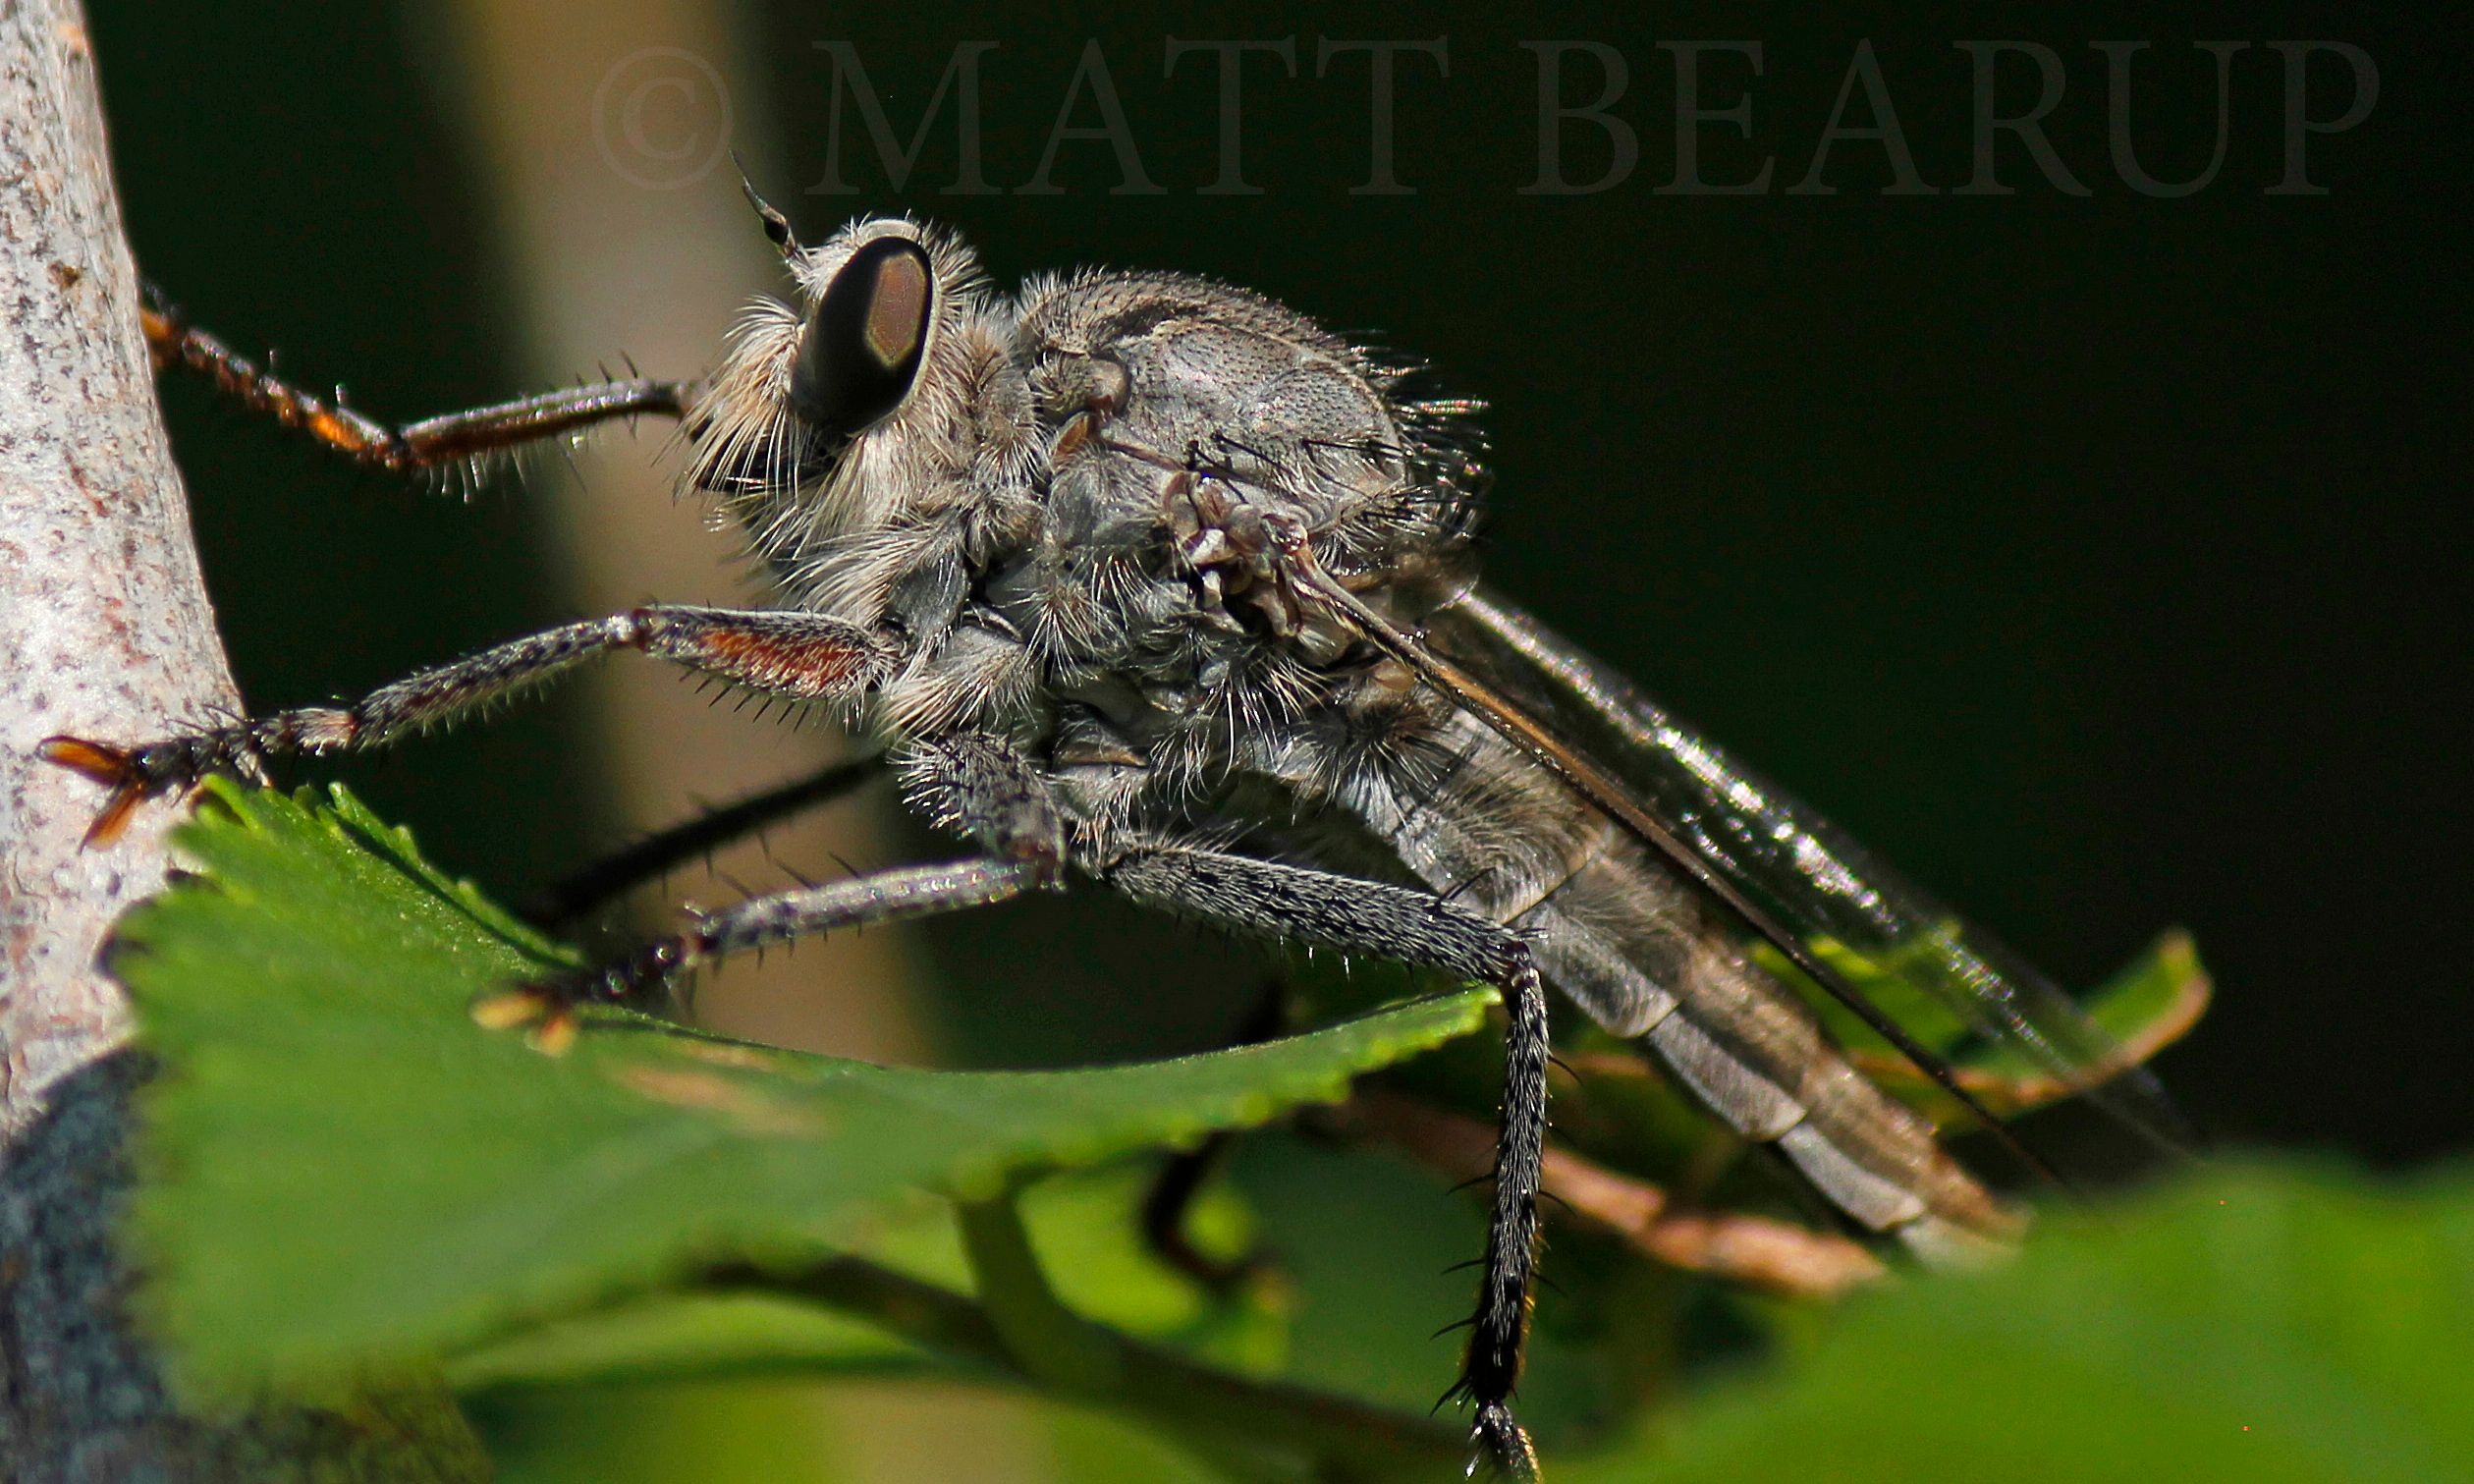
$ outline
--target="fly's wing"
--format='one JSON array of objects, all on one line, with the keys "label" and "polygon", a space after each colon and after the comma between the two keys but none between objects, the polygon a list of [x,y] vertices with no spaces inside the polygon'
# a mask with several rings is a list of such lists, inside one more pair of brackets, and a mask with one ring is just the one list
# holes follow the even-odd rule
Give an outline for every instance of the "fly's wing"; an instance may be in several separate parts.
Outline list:
[{"label": "fly's wing", "polygon": [[1912,1001],[1884,1007],[1919,1041],[1945,1040],[1967,1034],[2009,1047],[2043,1072],[2164,1147],[2181,1151],[2189,1142],[2185,1125],[2150,1072],[2135,1064],[2063,994],[1995,942],[1874,859],[1842,832],[1682,725],[1625,680],[1523,612],[1480,589],[1431,617],[1423,643],[1494,689],[1623,791],[1628,800],[1751,908],[1752,923],[1801,941],[1774,945],[1787,958],[1840,972],[1842,980],[1895,987],[1874,999]]}]

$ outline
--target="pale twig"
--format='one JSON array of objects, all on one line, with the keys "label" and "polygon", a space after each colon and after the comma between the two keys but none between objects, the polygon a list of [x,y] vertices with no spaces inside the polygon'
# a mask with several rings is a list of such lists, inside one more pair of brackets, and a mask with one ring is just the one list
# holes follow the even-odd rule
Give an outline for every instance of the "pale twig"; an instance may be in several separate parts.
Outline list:
[{"label": "pale twig", "polygon": [[[1728,1278],[1768,1292],[1803,1297],[1832,1297],[1885,1275],[1881,1261],[1852,1239],[1751,1214],[1680,1210],[1661,1187],[1614,1171],[1561,1147],[1549,1146],[1542,1172],[1550,1209],[1622,1237],[1636,1250],[1668,1266]],[[1483,1123],[1388,1093],[1363,1090],[1334,1116],[1342,1127],[1383,1141],[1446,1176],[1457,1178],[1490,1168],[1496,1132]]]}]

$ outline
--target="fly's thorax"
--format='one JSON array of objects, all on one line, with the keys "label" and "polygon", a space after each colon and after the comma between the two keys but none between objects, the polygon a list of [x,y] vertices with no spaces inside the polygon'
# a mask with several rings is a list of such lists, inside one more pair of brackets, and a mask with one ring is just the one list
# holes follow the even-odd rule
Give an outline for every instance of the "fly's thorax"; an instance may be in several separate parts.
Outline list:
[{"label": "fly's thorax", "polygon": [[1352,573],[1378,598],[1395,574],[1432,569],[1441,551],[1461,546],[1459,495],[1430,476],[1435,462],[1423,406],[1395,403],[1397,374],[1305,317],[1258,296],[1205,280],[1162,274],[1089,272],[1027,284],[1018,302],[1020,349],[1044,441],[1042,530],[1036,548],[999,583],[1011,614],[1060,666],[1177,673],[1211,687],[1211,668],[1232,666],[1231,647],[1266,643],[1313,666],[1337,661],[1351,642],[1342,626],[1298,603],[1281,580],[1273,529],[1304,531],[1328,565]]},{"label": "fly's thorax", "polygon": [[1292,514],[1315,530],[1335,530],[1412,482],[1407,439],[1388,397],[1389,377],[1361,352],[1290,309],[1242,291],[1199,279],[1158,274],[1089,273],[1031,282],[1021,295],[1020,325],[1034,398],[1050,434],[1051,517],[1062,538],[1128,541],[1172,519],[1181,473],[1189,485],[1221,485],[1225,500]]},{"label": "fly's thorax", "polygon": [[1283,568],[1277,534],[1298,531],[1373,604],[1407,621],[1458,590],[1446,578],[1465,554],[1463,495],[1437,471],[1450,440],[1438,437],[1430,408],[1394,401],[1395,376],[1361,351],[1282,305],[1209,281],[1154,274],[1090,273],[1030,283],[1019,300],[1020,352],[1045,441],[1040,538],[983,584],[984,601],[1042,657],[1058,711],[1053,755],[1099,810],[1192,798],[1335,709],[1379,667],[1380,657],[1335,614],[1300,598]]}]

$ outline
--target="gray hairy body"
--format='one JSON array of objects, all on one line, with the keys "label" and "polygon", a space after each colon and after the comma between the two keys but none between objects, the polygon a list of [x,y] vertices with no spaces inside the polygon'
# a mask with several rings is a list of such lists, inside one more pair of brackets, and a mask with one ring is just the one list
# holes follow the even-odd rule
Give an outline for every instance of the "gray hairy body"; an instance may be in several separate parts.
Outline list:
[{"label": "gray hairy body", "polygon": [[[1862,1077],[1751,946],[1761,942],[1863,1017],[1871,1007],[1821,955],[1828,943],[1890,970],[1981,1036],[2007,1040],[2077,1089],[2102,1094],[2125,1064],[2062,996],[1570,645],[1474,584],[1469,529],[1483,479],[1467,404],[1412,396],[1410,374],[1261,296],[1190,276],[1085,271],[996,292],[959,242],[906,220],[863,219],[811,249],[759,201],[800,299],[751,307],[720,367],[698,382],[611,381],[389,428],[267,374],[161,305],[145,321],[153,353],[370,467],[433,470],[643,412],[680,416],[685,483],[742,524],[776,598],[757,611],[653,604],[511,639],[337,704],[284,710],[137,743],[55,736],[42,755],[110,789],[87,839],[107,843],[140,802],[286,753],[362,750],[452,721],[611,652],[637,651],[794,705],[827,707],[896,756],[914,807],[972,844],[963,857],[749,898],[585,968],[513,990],[486,1021],[534,1024],[537,1045],[576,1035],[578,1005],[646,1002],[718,958],[815,933],[981,907],[1078,878],[1219,927],[1403,962],[1495,987],[1504,1005],[1504,1087],[1485,1252],[1459,1378],[1477,1457],[1532,1480],[1537,1458],[1512,1408],[1527,1330],[1546,1133],[1550,984],[1610,1032],[1640,1039],[1677,1081],[1740,1136],[1775,1148],[1846,1216],[1932,1258],[1971,1255],[2011,1233],[2016,1219],[1941,1150],[1932,1125]],[[1932,1053],[1877,1013],[1865,1021],[1991,1127],[1993,1120]],[[675,857],[657,850],[567,898],[583,903]],[[2153,1086],[2129,1077],[2117,1107],[2136,1121]]]},{"label": "gray hairy body", "polygon": [[[1035,280],[1010,298],[987,288],[960,246],[927,235],[946,293],[917,396],[846,455],[796,447],[753,385],[780,365],[799,318],[788,310],[752,321],[713,386],[689,480],[729,497],[790,604],[902,636],[899,667],[849,708],[849,722],[901,749],[955,733],[995,733],[1016,744],[1086,842],[1245,839],[1248,849],[1422,887],[1520,932],[1550,982],[1611,1031],[1641,1036],[1682,1084],[1746,1138],[1775,1144],[1834,1204],[1931,1255],[1964,1249],[2007,1221],[1980,1184],[1939,1149],[1931,1125],[1854,1072],[1800,1001],[1749,958],[1739,929],[1635,840],[1505,741],[1347,631],[1292,601],[1247,529],[1267,514],[1295,521],[1334,574],[1392,620],[1444,640],[1471,624],[1469,527],[1480,483],[1464,405],[1404,398],[1406,374],[1270,300],[1204,279],[1101,271]],[[821,247],[801,274],[828,282],[840,255],[901,223],[873,222]],[[956,816],[929,774],[914,791],[931,814]]]}]

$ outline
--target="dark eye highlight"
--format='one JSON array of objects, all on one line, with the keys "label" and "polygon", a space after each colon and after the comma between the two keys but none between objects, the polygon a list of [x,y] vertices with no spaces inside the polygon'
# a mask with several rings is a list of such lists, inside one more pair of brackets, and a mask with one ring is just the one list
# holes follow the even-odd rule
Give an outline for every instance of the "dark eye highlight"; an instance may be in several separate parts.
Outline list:
[{"label": "dark eye highlight", "polygon": [[913,383],[925,345],[934,295],[933,275],[924,248],[908,239],[888,237],[861,246],[832,280],[807,325],[790,390],[793,408],[804,421],[838,441],[854,435],[897,409]]}]

